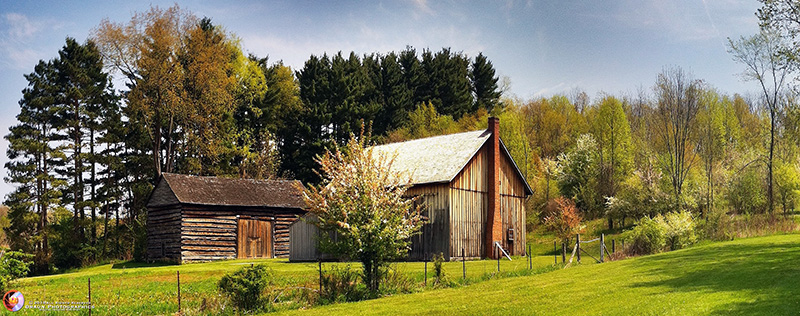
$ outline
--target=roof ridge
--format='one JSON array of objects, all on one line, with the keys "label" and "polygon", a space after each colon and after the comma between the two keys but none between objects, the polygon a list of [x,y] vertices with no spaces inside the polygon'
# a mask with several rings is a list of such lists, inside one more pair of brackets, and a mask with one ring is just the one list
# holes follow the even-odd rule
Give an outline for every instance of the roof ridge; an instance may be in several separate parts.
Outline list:
[{"label": "roof ridge", "polygon": [[377,147],[390,145],[401,144],[417,141],[427,140],[436,138],[452,136],[478,132],[485,132],[489,130],[487,129],[483,129],[481,130],[476,130],[456,133],[439,135],[432,136],[421,138],[412,139],[398,142],[395,142],[377,145],[369,146],[372,147]]}]

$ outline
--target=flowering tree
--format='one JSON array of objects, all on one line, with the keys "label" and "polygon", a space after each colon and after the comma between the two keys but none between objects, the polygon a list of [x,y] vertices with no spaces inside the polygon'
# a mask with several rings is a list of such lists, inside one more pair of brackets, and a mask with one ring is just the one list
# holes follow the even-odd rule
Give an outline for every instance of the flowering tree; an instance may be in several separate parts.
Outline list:
[{"label": "flowering tree", "polygon": [[549,213],[544,219],[545,226],[551,231],[553,231],[557,237],[564,241],[568,240],[573,235],[578,233],[583,229],[583,225],[581,225],[582,218],[578,211],[574,202],[570,199],[563,197],[559,197],[554,200],[554,205],[548,207]]},{"label": "flowering tree", "polygon": [[352,136],[343,149],[338,146],[316,159],[319,164],[318,173],[323,181],[317,186],[311,185],[304,191],[303,196],[311,212],[319,218],[316,224],[321,230],[329,233],[320,235],[320,251],[342,257],[360,261],[363,266],[363,281],[373,293],[379,289],[381,270],[390,261],[403,258],[410,247],[410,237],[420,230],[420,207],[414,205],[414,199],[403,198],[405,193],[410,184],[410,177],[391,171],[393,158],[379,156],[375,157],[371,149],[364,146],[364,134],[359,137]]}]

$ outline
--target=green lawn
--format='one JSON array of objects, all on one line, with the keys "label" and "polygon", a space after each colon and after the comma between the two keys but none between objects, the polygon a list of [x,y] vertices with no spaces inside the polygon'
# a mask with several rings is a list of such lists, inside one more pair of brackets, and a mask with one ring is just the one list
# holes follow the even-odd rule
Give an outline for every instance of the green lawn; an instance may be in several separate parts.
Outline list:
[{"label": "green lawn", "polygon": [[742,314],[784,315],[797,314],[800,308],[800,235],[795,234],[743,239],[729,242],[713,243],[677,251],[602,264],[584,265],[539,275],[491,280],[463,287],[396,296],[374,300],[320,307],[304,311],[293,311],[288,314],[348,315],[353,314],[401,314],[434,315],[479,314],[614,315],[719,315]]},{"label": "green lawn", "polygon": [[[136,315],[170,314],[177,311],[177,299],[176,272],[181,271],[182,308],[188,315],[203,314],[217,314],[223,311],[219,306],[225,302],[216,292],[216,283],[224,274],[253,263],[266,263],[273,272],[273,284],[276,289],[300,286],[318,288],[318,263],[290,263],[283,259],[268,259],[264,260],[236,260],[208,263],[156,266],[152,264],[127,263],[102,265],[64,274],[21,279],[13,287],[24,294],[28,303],[35,301],[60,302],[83,302],[87,301],[88,279],[92,281],[92,301],[95,306],[94,315]],[[490,260],[466,261],[467,278],[472,282],[481,281],[497,271],[497,262]],[[393,268],[415,280],[421,287],[425,277],[424,262],[403,262],[394,264]],[[513,261],[501,260],[500,270],[505,273],[527,269],[527,259],[516,257]],[[452,279],[460,279],[462,275],[462,262],[447,262],[444,266],[445,273]],[[553,256],[534,257],[533,264],[534,269],[552,265]],[[335,265],[351,265],[354,269],[361,266],[357,263],[323,263],[323,270]],[[22,315],[39,315],[41,311],[23,310]],[[204,300],[209,308],[204,312],[199,311]],[[279,308],[300,308],[290,304],[283,304]],[[433,264],[428,262],[428,273],[431,278]],[[61,314],[53,311],[51,315]],[[428,287],[427,291],[436,291]],[[76,312],[71,314],[89,314]]]}]

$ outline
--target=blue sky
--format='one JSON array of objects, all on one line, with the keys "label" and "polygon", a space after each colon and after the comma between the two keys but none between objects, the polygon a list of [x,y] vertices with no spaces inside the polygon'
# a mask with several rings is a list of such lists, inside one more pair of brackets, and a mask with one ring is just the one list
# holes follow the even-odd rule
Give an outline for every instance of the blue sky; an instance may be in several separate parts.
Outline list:
[{"label": "blue sky", "polygon": [[[758,29],[754,13],[759,6],[757,1],[718,0],[714,1],[605,0],[601,1],[416,1],[323,1],[319,3],[308,1],[178,1],[179,5],[201,17],[205,16],[238,36],[246,52],[279,60],[297,70],[311,54],[355,51],[360,53],[399,51],[410,45],[420,50],[426,48],[436,51],[445,46],[473,57],[482,51],[493,63],[499,75],[509,79],[511,93],[523,99],[570,92],[579,87],[594,98],[601,92],[616,94],[636,92],[640,87],[649,90],[661,70],[666,66],[681,66],[723,93],[745,93],[756,90],[753,83],[742,82],[737,75],[742,69],[726,52],[727,39],[756,33]],[[151,4],[168,8],[175,2],[99,1],[82,1],[78,4],[61,1],[22,1],[0,0],[0,134],[6,135],[9,127],[15,123],[21,91],[26,85],[23,74],[30,73],[38,60],[54,58],[68,36],[84,41],[103,18],[126,23],[134,13],[147,10]],[[0,139],[0,164],[5,164],[7,142]],[[4,197],[13,187],[2,182],[0,192]]]}]

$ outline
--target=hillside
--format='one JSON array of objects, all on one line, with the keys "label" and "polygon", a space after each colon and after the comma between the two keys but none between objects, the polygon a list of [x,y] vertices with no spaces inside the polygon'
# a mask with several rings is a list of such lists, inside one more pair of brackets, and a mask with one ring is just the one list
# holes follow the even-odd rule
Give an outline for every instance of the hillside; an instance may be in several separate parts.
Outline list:
[{"label": "hillside", "polygon": [[571,314],[636,315],[654,314],[663,315],[795,314],[800,308],[800,301],[796,297],[800,291],[798,261],[800,257],[800,235],[780,235],[709,244],[678,251],[602,264],[585,265],[533,276],[493,280],[465,287],[397,296],[376,300],[328,306],[290,314],[346,315],[355,313],[379,315],[414,314],[441,315],[466,314],[528,314],[567,315]]}]

